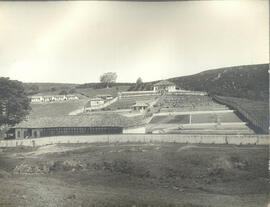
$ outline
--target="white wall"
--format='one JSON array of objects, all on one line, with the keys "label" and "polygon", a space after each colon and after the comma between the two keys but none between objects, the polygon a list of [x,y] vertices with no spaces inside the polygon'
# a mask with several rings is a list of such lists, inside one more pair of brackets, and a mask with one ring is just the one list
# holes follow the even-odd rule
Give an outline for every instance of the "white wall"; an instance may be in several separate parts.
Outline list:
[{"label": "white wall", "polygon": [[255,145],[269,145],[269,135],[206,135],[186,135],[168,134],[164,135],[142,134],[118,134],[116,135],[96,135],[88,136],[90,135],[80,136],[65,136],[47,137],[32,139],[0,140],[0,147],[5,147],[28,146],[41,146],[50,144],[67,143],[118,143],[118,142],[122,143],[133,142],[148,143],[155,142],[160,143],[164,142],[169,143],[182,143],[205,144],[228,144],[239,145],[241,144],[246,145],[250,144]]}]

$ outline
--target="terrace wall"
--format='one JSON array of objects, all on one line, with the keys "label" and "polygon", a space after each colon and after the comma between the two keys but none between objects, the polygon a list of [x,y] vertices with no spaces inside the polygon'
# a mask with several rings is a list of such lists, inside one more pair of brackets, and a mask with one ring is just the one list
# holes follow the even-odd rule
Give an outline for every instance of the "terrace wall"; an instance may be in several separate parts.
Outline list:
[{"label": "terrace wall", "polygon": [[269,145],[269,135],[179,135],[173,134],[167,135],[139,134],[131,134],[127,135],[123,134],[118,134],[116,135],[111,135],[73,136],[66,136],[48,137],[32,139],[2,140],[0,142],[0,147],[7,147],[28,146],[33,147],[38,146],[42,146],[50,144],[69,143],[131,143],[129,142],[138,143],[175,143],[181,143],[204,144],[217,144],[250,145],[248,144],[257,145]]},{"label": "terrace wall", "polygon": [[119,92],[118,94],[118,97],[131,97],[129,96],[133,97],[136,96],[149,95],[149,96],[153,95],[157,95],[159,94],[155,91],[127,91],[123,92]]},{"label": "terrace wall", "polygon": [[226,105],[232,108],[237,111],[246,119],[253,125],[257,128],[261,129],[264,133],[268,134],[269,132],[269,124],[262,120],[259,120],[242,107],[241,105],[231,100],[229,100],[225,98],[218,96],[213,96],[213,99],[218,102]]}]

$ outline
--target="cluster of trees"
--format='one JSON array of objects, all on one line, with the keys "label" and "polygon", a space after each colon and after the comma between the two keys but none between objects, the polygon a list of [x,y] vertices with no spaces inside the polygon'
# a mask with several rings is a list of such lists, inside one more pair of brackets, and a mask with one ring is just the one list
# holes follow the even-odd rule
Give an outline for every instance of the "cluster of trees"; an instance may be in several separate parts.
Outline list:
[{"label": "cluster of trees", "polygon": [[27,96],[24,90],[23,84],[21,82],[14,80],[10,80],[9,78],[5,78],[1,77],[0,80],[0,126],[9,125],[13,126],[23,120],[29,113],[31,108],[30,107],[30,101]]},{"label": "cluster of trees", "polygon": [[143,83],[142,79],[140,78],[142,77],[139,77],[134,85],[133,83],[128,90],[129,91],[143,91],[152,90],[153,88],[153,84],[149,82],[150,83]]}]

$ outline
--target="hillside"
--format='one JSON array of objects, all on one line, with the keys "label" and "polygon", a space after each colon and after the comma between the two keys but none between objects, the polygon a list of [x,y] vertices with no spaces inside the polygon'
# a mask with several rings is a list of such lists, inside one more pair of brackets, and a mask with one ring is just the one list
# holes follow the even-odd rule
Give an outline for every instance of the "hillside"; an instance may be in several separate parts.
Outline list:
[{"label": "hillside", "polygon": [[87,97],[89,97],[91,98],[97,95],[102,94],[109,94],[115,97],[116,95],[117,97],[118,92],[126,91],[129,87],[130,86],[124,85],[122,86],[113,86],[109,88],[97,88],[99,89],[91,88],[80,88],[80,87],[75,89],[76,92]]},{"label": "hillside", "polygon": [[[178,87],[183,89],[205,91],[213,95],[236,97],[257,100],[268,101],[268,95],[269,85],[268,72],[269,64],[259,64],[257,65],[252,65],[228,67],[224,68],[209,70],[193,75],[172,78],[167,80],[174,82]],[[25,89],[28,95],[40,93],[60,94],[63,90],[69,93],[82,93],[89,96],[95,95],[97,89],[101,91],[97,93],[113,93],[114,96],[118,91],[135,90],[152,90],[152,85],[159,81],[157,81],[143,83],[139,87],[131,83],[114,83],[112,86],[113,89],[106,90],[100,83],[77,84],[55,83],[24,83]]]},{"label": "hillside", "polygon": [[223,68],[219,69],[209,70],[193,75],[173,78],[169,80],[177,84],[180,88],[191,90],[207,91],[210,94],[225,96],[230,96],[235,97],[246,98],[256,100],[268,100],[268,95],[269,85],[268,74],[269,64],[260,64],[258,65],[252,65],[231,67]]},{"label": "hillside", "polygon": [[24,88],[27,94],[28,95],[32,95],[40,93],[43,94],[58,94],[62,92],[62,91],[66,91],[68,93],[74,93],[75,91],[75,87],[79,84],[65,83],[23,83]]},{"label": "hillside", "polygon": [[[212,95],[228,96],[258,100],[268,101],[268,93],[269,87],[268,72],[269,64],[257,64],[259,65],[254,65],[238,66],[215,69],[204,71],[200,73],[193,75],[171,78],[167,80],[174,82],[179,88],[188,90],[192,90],[205,91]],[[144,83],[139,87],[134,84],[129,88],[129,91],[144,90],[152,90],[154,84],[158,82],[158,81]]]},{"label": "hillside", "polygon": [[110,94],[114,96],[116,96],[118,92],[123,91],[125,91],[133,84],[129,83],[113,83],[111,87],[110,88],[106,88],[103,84],[99,83],[87,83],[83,84],[61,83],[23,83],[23,85],[27,95],[51,95],[66,94],[64,93],[71,94],[81,94],[88,97],[92,97],[98,94]]}]

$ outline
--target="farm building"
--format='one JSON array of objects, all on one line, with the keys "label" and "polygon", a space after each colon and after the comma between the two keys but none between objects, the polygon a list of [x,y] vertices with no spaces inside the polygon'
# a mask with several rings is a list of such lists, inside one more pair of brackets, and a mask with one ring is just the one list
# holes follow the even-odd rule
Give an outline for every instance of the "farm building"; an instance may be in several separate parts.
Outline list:
[{"label": "farm building", "polygon": [[77,100],[80,99],[76,96],[72,94],[68,94],[70,95],[66,95],[67,100]]},{"label": "farm building", "polygon": [[31,96],[30,99],[32,103],[50,102],[57,101],[75,100],[76,100],[80,99],[76,96],[71,94],[72,95],[47,95],[41,96],[43,95],[37,96]]},{"label": "farm building", "polygon": [[95,97],[100,98],[106,100],[112,100],[113,98],[113,96],[109,94],[100,94]]},{"label": "farm building", "polygon": [[172,92],[176,90],[176,86],[175,84],[171,82],[166,80],[163,80],[155,84],[154,85],[154,91],[162,92],[166,91],[164,92]]},{"label": "farm building", "polygon": [[44,100],[43,96],[31,96],[30,98],[31,102],[35,102],[33,103],[40,102],[44,102]]},{"label": "farm building", "polygon": [[131,106],[131,107],[134,111],[138,111],[142,112],[146,110],[149,106],[149,104],[144,102],[135,102],[137,103]]},{"label": "farm building", "polygon": [[94,98],[90,99],[90,101],[89,102],[91,107],[96,106],[103,105],[105,103],[104,99],[100,98],[96,97],[98,98]]},{"label": "farm building", "polygon": [[52,101],[62,101],[67,100],[67,97],[64,95],[54,95],[56,96],[52,96]]},{"label": "farm building", "polygon": [[32,137],[32,138],[52,136],[77,135],[102,134],[118,134],[123,133],[123,129],[126,129],[130,127],[134,127],[140,125],[142,121],[141,117],[131,119],[120,115],[115,113],[111,113],[109,114],[95,114],[90,116],[88,115],[68,116],[54,117],[50,117],[36,118],[38,119],[31,118],[20,123],[13,127],[15,131],[15,138],[18,139],[28,138]]},{"label": "farm building", "polygon": [[71,135],[104,134],[111,134],[122,133],[124,127],[119,123],[115,122],[114,123],[112,119],[113,117],[102,119],[102,117],[96,116],[65,116],[61,117],[57,117],[53,118],[49,117],[45,117],[37,119],[32,119],[22,122],[14,127],[15,131],[15,137],[16,139],[32,137],[36,138],[37,137],[55,136],[66,135]]}]

